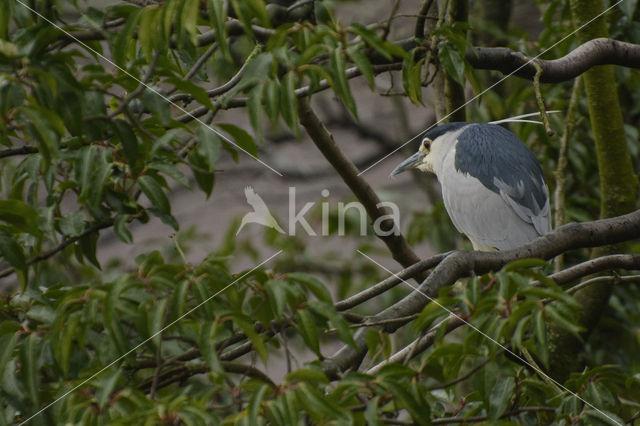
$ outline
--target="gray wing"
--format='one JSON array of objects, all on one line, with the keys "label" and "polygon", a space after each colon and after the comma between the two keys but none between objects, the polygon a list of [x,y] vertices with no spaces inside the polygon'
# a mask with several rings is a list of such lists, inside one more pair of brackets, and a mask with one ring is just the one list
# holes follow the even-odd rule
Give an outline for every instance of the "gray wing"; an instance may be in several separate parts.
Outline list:
[{"label": "gray wing", "polygon": [[506,191],[496,192],[486,187],[479,179],[458,171],[453,166],[453,155],[449,155],[444,160],[442,171],[438,176],[442,186],[444,204],[451,219],[458,231],[467,235],[481,244],[501,250],[506,250],[518,247],[532,241],[549,228],[548,213],[548,204],[546,208],[546,218],[543,210],[537,215],[530,216],[528,212],[522,210]]},{"label": "gray wing", "polygon": [[548,191],[544,181],[541,167],[533,153],[514,134],[499,126],[483,123],[476,123],[467,127],[458,137],[458,142],[454,151],[453,165],[458,172],[475,177],[488,189],[500,195],[522,220],[532,225],[540,236],[551,231]]}]

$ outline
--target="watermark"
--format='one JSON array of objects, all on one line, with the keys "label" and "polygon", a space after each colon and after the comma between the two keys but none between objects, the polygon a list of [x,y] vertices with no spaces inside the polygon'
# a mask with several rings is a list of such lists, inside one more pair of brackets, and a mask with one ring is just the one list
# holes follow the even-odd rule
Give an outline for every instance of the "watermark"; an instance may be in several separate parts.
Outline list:
[{"label": "watermark", "polygon": [[[333,235],[344,236],[347,232],[347,222],[351,221],[359,223],[358,235],[365,236],[370,234],[368,227],[369,217],[364,206],[358,202],[338,202],[333,206],[329,198],[330,193],[328,189],[323,189],[320,194],[324,200],[317,202],[307,202],[299,208],[296,203],[296,187],[288,187],[288,216],[286,226],[281,226],[273,215],[265,202],[252,187],[247,186],[244,191],[247,202],[254,210],[244,215],[236,235],[238,235],[247,224],[257,224],[274,229],[280,233],[295,236],[299,231],[303,231],[309,236],[326,236]],[[379,236],[400,235],[400,210],[394,202],[382,201],[375,205],[384,213],[374,220],[372,224],[373,232]],[[320,205],[320,221],[319,230],[310,224],[306,216],[316,205]],[[330,226],[331,222],[337,222],[337,232],[331,232],[335,227]],[[332,214],[332,207],[334,208],[335,214]]]}]

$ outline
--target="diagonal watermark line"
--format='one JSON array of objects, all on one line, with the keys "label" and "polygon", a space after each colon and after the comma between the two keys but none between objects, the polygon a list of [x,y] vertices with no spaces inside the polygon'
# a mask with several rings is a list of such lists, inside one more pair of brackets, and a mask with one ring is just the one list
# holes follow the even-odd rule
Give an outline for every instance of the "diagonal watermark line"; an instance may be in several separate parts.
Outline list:
[{"label": "diagonal watermark line", "polygon": [[91,47],[79,39],[75,36],[44,16],[34,9],[26,4],[21,0],[14,0],[18,3],[72,39],[122,72],[150,91],[159,96],[169,104],[173,106],[205,127],[210,131],[216,134],[227,142],[243,152],[282,178],[283,174],[246,150],[237,144],[205,122],[178,104],[173,102],[165,95],[161,93],[126,70],[113,62],[113,61]]},{"label": "diagonal watermark line", "polygon": [[42,408],[18,425],[21,426],[27,423],[34,418],[90,381],[108,369],[112,366],[138,349],[186,317],[238,282],[283,252],[280,250],[268,258],[252,268],[230,283],[170,323],[113,361],[56,399]]},{"label": "diagonal watermark line", "polygon": [[508,74],[457,108],[439,120],[399,146],[376,161],[357,174],[360,176],[413,141],[425,132],[431,129],[455,113],[480,97],[490,90],[504,81],[526,66],[535,61],[547,52],[593,22],[600,17],[607,13],[625,0],[620,0],[603,11],[561,39]]},{"label": "diagonal watermark line", "polygon": [[475,331],[492,342],[524,364],[525,364],[542,376],[553,383],[561,389],[582,401],[586,405],[598,412],[610,420],[615,424],[623,425],[609,415],[570,390],[548,375],[538,367],[530,363],[506,347],[454,312],[440,303],[435,299],[422,291],[417,287],[402,278],[360,250],[355,250],[360,254],[376,265],[407,285],[417,292],[426,297],[429,301],[434,303],[445,311],[463,322]]}]

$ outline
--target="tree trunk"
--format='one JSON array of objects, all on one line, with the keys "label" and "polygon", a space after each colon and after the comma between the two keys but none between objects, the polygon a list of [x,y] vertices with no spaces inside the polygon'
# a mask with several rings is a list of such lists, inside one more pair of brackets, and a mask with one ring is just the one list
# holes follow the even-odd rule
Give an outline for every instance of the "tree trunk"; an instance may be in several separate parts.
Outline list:
[{"label": "tree trunk", "polygon": [[[634,173],[624,131],[622,113],[618,97],[618,89],[613,66],[597,66],[583,74],[599,172],[601,193],[601,218],[611,217],[628,213],[635,208],[638,178]],[[550,327],[550,369],[553,376],[563,382],[570,373],[581,367],[579,354],[582,348],[581,341],[558,327]],[[605,19],[601,17],[587,23],[604,10],[601,0],[570,0],[570,5],[575,28],[586,25],[576,34],[580,43],[599,37],[609,37]],[[580,314],[580,323],[585,329],[584,338],[596,326],[601,314],[607,306],[612,289],[610,284],[588,286],[574,295],[582,307]],[[595,254],[602,255],[613,249],[611,247],[599,249]]]}]

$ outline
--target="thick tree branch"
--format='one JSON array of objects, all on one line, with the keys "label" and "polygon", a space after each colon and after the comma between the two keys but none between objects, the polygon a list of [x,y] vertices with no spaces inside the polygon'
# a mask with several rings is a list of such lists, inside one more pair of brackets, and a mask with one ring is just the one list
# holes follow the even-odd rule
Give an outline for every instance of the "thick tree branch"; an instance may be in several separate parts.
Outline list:
[{"label": "thick tree branch", "polygon": [[342,152],[327,129],[311,108],[309,97],[299,99],[299,110],[300,122],[306,129],[309,136],[326,159],[336,170],[364,207],[373,223],[380,222],[380,229],[384,232],[377,235],[385,243],[391,252],[394,259],[402,265],[407,267],[419,261],[418,257],[408,245],[395,224],[387,208],[380,206],[380,200],[375,192],[363,178],[359,175],[356,167]]},{"label": "thick tree branch", "polygon": [[[415,291],[370,319],[372,321],[409,316],[420,312],[429,302],[431,298],[435,298],[441,288],[454,284],[456,280],[475,274],[481,274],[498,270],[510,262],[521,259],[532,258],[548,259],[572,249],[604,246],[640,238],[640,209],[622,216],[590,222],[568,224],[526,245],[516,249],[500,252],[457,251],[447,256],[420,285]],[[336,378],[342,372],[352,367],[367,352],[363,334],[360,330],[355,337],[359,350],[355,350],[349,346],[344,346],[330,358],[323,362],[325,373],[331,378]],[[402,325],[394,323],[383,328],[387,332],[393,332]]]},{"label": "thick tree branch", "polygon": [[572,282],[589,275],[608,270],[621,269],[640,269],[640,255],[632,255],[614,254],[600,257],[578,264],[548,276],[560,285],[563,285]]},{"label": "thick tree branch", "polygon": [[572,79],[580,75],[596,65],[618,65],[633,68],[640,68],[640,45],[615,40],[607,38],[597,38],[586,42],[564,56],[553,60],[547,60],[537,59],[529,63],[526,63],[531,59],[522,53],[503,47],[488,48],[482,47],[476,47],[466,52],[466,59],[475,69],[495,70],[505,74],[513,73],[519,77],[532,80],[537,72],[534,62],[543,70],[539,81],[546,83],[556,83]]}]

